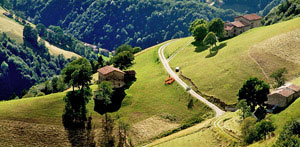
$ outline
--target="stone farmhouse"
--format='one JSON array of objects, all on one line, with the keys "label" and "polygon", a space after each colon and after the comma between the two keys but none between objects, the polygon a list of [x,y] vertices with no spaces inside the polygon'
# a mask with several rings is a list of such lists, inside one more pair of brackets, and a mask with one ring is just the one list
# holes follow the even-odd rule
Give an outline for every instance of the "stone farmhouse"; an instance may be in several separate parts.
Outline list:
[{"label": "stone farmhouse", "polygon": [[121,70],[117,68],[115,68],[111,66],[105,66],[105,67],[98,69],[98,82],[101,83],[103,81],[108,81],[112,83],[115,89],[116,88],[120,88],[124,86],[125,84],[124,80],[125,74],[126,73]]},{"label": "stone farmhouse", "polygon": [[255,14],[247,14],[247,15],[235,17],[234,20],[234,22],[225,22],[224,27],[225,32],[225,37],[233,37],[239,35],[244,32],[248,31],[250,29],[261,26],[262,25],[261,23],[262,17]]},{"label": "stone farmhouse", "polygon": [[299,86],[292,84],[288,84],[290,85],[285,85],[276,89],[271,93],[268,96],[268,101],[265,103],[270,106],[275,106],[275,105],[279,107],[283,108],[287,106],[300,96],[300,86]]}]

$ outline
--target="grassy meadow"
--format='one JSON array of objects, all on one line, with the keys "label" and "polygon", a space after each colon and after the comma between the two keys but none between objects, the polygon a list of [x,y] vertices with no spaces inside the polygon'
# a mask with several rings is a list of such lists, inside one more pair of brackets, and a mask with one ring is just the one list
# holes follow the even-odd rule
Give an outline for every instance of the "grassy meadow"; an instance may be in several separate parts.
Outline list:
[{"label": "grassy meadow", "polygon": [[[17,42],[21,44],[23,44],[23,30],[24,26],[23,26],[15,21],[16,20],[7,17],[2,14],[6,11],[0,7],[0,33],[5,32],[9,37],[13,39]],[[57,55],[62,54],[66,57],[64,58],[71,58],[72,56],[76,57],[80,57],[79,55],[69,51],[66,51],[55,46],[50,44],[49,42],[45,41],[45,44],[47,48],[48,48],[51,55],[59,56]]]},{"label": "grassy meadow", "polygon": [[[168,57],[172,54],[177,53],[170,62],[171,68],[180,67],[183,75],[189,77],[197,86],[201,92],[215,97],[228,104],[233,104],[237,102],[236,94],[245,80],[252,76],[255,76],[272,84],[273,80],[269,78],[272,72],[273,72],[279,68],[286,67],[288,71],[287,79],[290,80],[299,76],[300,68],[299,56],[300,52],[299,48],[300,46],[300,17],[292,20],[269,26],[265,26],[253,29],[231,39],[218,43],[218,47],[214,48],[211,55],[208,50],[193,43],[187,45],[187,43],[194,38],[191,37],[180,39],[172,43],[166,48],[165,53],[166,57]],[[175,51],[185,48],[177,52]]]},{"label": "grassy meadow", "polygon": [[[119,118],[128,122],[131,127],[130,134],[133,136],[132,139],[135,144],[147,142],[153,138],[165,132],[179,127],[179,126],[197,118],[201,118],[205,119],[214,115],[213,111],[199,101],[194,100],[194,106],[191,110],[187,109],[187,105],[190,98],[188,94],[180,86],[175,83],[171,85],[167,86],[164,83],[164,79],[169,76],[158,59],[158,48],[162,45],[158,45],[136,56],[135,63],[131,69],[137,70],[137,81],[126,91],[127,95],[122,102],[122,106],[119,111],[111,114],[114,118],[118,116]],[[21,100],[4,101],[0,102],[0,121],[10,121],[44,125],[57,128],[62,128],[61,118],[65,104],[64,103],[63,98],[67,92],[61,92],[40,97],[20,99]],[[90,114],[92,114],[94,125],[98,128],[101,116],[93,110],[94,104],[92,99],[87,106]],[[97,85],[91,85],[92,89],[96,89]]]}]

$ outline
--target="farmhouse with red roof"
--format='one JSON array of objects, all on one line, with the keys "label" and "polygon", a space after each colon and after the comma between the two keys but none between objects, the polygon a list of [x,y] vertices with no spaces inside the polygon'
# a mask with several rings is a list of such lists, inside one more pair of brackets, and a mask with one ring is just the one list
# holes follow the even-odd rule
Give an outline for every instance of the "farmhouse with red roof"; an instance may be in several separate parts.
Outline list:
[{"label": "farmhouse with red roof", "polygon": [[124,72],[121,70],[117,68],[115,68],[111,66],[105,66],[105,67],[98,69],[98,79],[99,83],[103,82],[104,81],[108,81],[112,83],[114,87],[115,88],[119,88],[124,86],[125,85],[124,78],[125,72]]},{"label": "farmhouse with red roof", "polygon": [[224,25],[224,29],[226,32],[225,36],[227,37],[231,37],[236,36],[244,32],[249,30],[249,29],[261,26],[261,21],[262,17],[255,14],[247,14],[247,15],[235,17],[234,22],[226,22]]}]

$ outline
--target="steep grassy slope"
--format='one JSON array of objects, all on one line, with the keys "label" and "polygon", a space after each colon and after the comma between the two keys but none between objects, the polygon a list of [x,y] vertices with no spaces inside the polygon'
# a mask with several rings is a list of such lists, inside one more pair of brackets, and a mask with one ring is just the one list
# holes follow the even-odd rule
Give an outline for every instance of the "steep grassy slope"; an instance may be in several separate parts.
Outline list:
[{"label": "steep grassy slope", "polygon": [[[159,62],[158,57],[158,48],[162,45],[158,45],[136,56],[135,65],[131,68],[137,71],[137,81],[133,84],[131,88],[126,91],[127,95],[123,101],[121,109],[117,112],[111,114],[114,116],[118,115],[122,119],[128,121],[131,126],[130,134],[132,135],[134,143],[138,144],[157,136],[162,133],[171,129],[173,129],[191,120],[198,118],[205,118],[213,115],[213,113],[208,107],[195,100],[193,109],[189,110],[187,108],[189,97],[185,91],[180,86],[175,83],[168,86],[164,85],[164,79],[168,76],[163,67]],[[22,134],[19,132],[23,129],[16,129],[17,127],[8,126],[7,121],[16,122],[19,124],[25,124],[25,122],[33,125],[32,128],[37,125],[44,125],[46,132],[54,128],[59,132],[65,132],[62,130],[61,117],[64,106],[63,98],[66,92],[62,92],[40,97],[23,99],[19,100],[5,101],[0,102],[0,125],[7,130],[10,128],[15,128],[13,133]],[[98,127],[100,123],[100,115],[93,111],[94,103],[92,99],[87,106],[89,111],[89,114],[92,113],[93,119],[93,123]],[[0,135],[0,144],[9,144],[12,140],[17,141],[13,136],[6,132],[2,135]],[[27,141],[33,144],[38,143],[43,143],[38,140],[29,140]],[[55,135],[51,134],[47,136],[56,139]],[[67,142],[65,140],[61,139],[59,139],[63,143]],[[38,132],[30,134],[23,134],[24,135],[30,135],[38,133]],[[91,87],[94,89],[98,86],[94,85]],[[39,129],[34,129],[30,131],[37,131]],[[60,138],[67,138],[64,136],[60,136]],[[42,133],[39,137],[43,137]],[[3,137],[5,140],[1,142]],[[27,132],[31,130],[24,131]]]},{"label": "steep grassy slope", "polygon": [[256,76],[259,78],[271,83],[274,82],[268,77],[272,72],[282,67],[286,67],[289,73],[287,77],[288,79],[292,79],[297,76],[300,71],[300,64],[299,60],[300,50],[300,17],[289,21],[265,27],[256,28],[242,34],[234,38],[218,43],[218,47],[214,48],[214,52],[210,55],[209,51],[191,44],[186,44],[193,38],[187,38],[178,40],[166,48],[166,56],[175,51],[174,47],[179,49],[182,48],[170,62],[171,67],[174,68],[178,66],[181,67],[182,74],[192,79],[192,81],[196,84],[200,91],[213,96],[228,104],[232,104],[237,102],[237,98],[236,95],[243,82],[251,76]]},{"label": "steep grassy slope", "polygon": [[[15,40],[19,43],[23,43],[23,30],[24,26],[21,25],[12,19],[9,18],[3,15],[4,10],[0,7],[0,33],[3,32],[7,33],[8,36]],[[51,55],[56,55],[62,54],[67,58],[71,58],[72,56],[76,57],[80,57],[80,56],[72,52],[66,51],[59,48],[50,44],[46,41],[46,47],[48,48]]]}]

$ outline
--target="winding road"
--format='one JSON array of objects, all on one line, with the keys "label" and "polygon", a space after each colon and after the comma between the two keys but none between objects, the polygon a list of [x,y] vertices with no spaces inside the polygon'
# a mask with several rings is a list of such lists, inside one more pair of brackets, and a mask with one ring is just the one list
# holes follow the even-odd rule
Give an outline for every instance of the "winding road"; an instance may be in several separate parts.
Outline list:
[{"label": "winding road", "polygon": [[[170,76],[174,78],[184,89],[187,89],[189,87],[185,82],[181,80],[177,74],[171,69],[168,63],[168,61],[164,55],[164,50],[171,42],[169,42],[160,47],[158,52],[159,56],[160,59],[167,72],[168,72]],[[216,117],[220,116],[226,112],[222,110],[218,107],[204,98],[198,94],[193,90],[192,89],[187,92],[189,93],[196,98],[204,103],[208,106],[215,111],[216,115]]]}]

